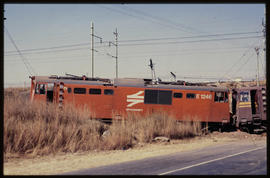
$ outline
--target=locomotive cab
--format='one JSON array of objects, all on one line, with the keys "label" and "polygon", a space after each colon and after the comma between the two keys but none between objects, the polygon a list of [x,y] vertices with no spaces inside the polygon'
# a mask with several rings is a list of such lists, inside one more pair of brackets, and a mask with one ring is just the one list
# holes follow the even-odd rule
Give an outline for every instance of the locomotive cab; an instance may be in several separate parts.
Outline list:
[{"label": "locomotive cab", "polygon": [[38,80],[36,77],[31,77],[32,81],[31,86],[31,92],[30,94],[31,100],[37,100],[42,101],[53,102],[54,100],[55,95],[57,88],[57,84],[51,81]]},{"label": "locomotive cab", "polygon": [[245,87],[237,89],[236,89],[232,91],[232,112],[234,120],[235,126],[241,130],[245,130],[249,132],[257,132],[262,131],[266,129],[266,100],[265,87]]}]

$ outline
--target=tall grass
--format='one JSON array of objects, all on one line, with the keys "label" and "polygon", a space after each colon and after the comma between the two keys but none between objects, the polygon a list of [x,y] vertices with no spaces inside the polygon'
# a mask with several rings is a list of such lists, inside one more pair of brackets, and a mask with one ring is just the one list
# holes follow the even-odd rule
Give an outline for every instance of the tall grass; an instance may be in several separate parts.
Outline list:
[{"label": "tall grass", "polygon": [[[157,136],[165,136],[172,139],[178,139],[195,136],[200,133],[200,123],[196,122],[178,122],[171,116],[163,112],[155,113],[145,116],[141,116],[134,114],[129,114],[125,120],[113,122],[110,126],[91,118],[91,113],[86,107],[79,110],[70,105],[67,105],[61,109],[56,105],[51,103],[31,102],[20,95],[20,92],[15,91],[11,94],[5,95],[4,102],[4,155],[8,156],[16,154],[24,155],[28,154],[35,155],[43,155],[60,152],[72,152],[94,150],[103,150],[122,149],[134,146],[139,142],[144,143],[150,142]],[[108,129],[107,136],[102,135]]]}]

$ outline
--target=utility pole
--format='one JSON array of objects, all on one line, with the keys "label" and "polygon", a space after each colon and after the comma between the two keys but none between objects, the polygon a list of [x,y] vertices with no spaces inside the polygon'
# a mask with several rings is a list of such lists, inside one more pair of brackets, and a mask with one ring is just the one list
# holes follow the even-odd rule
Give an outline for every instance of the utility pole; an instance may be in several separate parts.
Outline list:
[{"label": "utility pole", "polygon": [[[263,49],[264,53],[264,60],[266,63],[266,31],[265,27],[266,29],[265,20],[265,8],[264,11],[264,18],[262,20],[262,30],[264,37],[264,45]],[[264,69],[265,75],[265,80],[266,78],[266,69]]]},{"label": "utility pole", "polygon": [[259,86],[259,57],[258,59],[259,55],[259,47],[255,47],[255,49],[257,56],[257,86]]},{"label": "utility pole", "polygon": [[116,30],[113,34],[115,35],[115,39],[116,53],[116,78],[118,78],[118,36],[117,27]]},{"label": "utility pole", "polygon": [[95,35],[94,34],[94,26],[92,21],[91,24],[91,44],[92,58],[92,78],[94,78],[94,51],[98,52],[98,51],[94,49],[94,37],[99,38],[100,39],[100,43],[102,43],[102,38]]},{"label": "utility pole", "polygon": [[112,43],[116,48],[116,54],[117,55],[113,56],[107,53],[107,55],[108,55],[116,59],[116,78],[118,78],[118,36],[117,27],[115,32],[112,33],[115,35],[115,43],[111,42],[109,42],[109,46],[111,46]]}]

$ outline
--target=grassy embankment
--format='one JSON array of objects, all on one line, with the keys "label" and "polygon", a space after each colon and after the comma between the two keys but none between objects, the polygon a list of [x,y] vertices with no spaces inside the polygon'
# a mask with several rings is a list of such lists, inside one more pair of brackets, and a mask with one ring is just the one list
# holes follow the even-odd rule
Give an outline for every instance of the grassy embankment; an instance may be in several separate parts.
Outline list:
[{"label": "grassy embankment", "polygon": [[[93,150],[102,150],[125,149],[133,146],[139,143],[149,143],[157,136],[165,136],[169,138],[177,139],[196,136],[200,133],[200,123],[177,123],[174,118],[164,113],[155,113],[146,117],[130,115],[126,118],[126,121],[114,122],[110,125],[107,125],[89,117],[90,111],[86,109],[77,110],[71,106],[66,106],[61,110],[56,105],[36,102],[31,103],[27,97],[21,95],[23,90],[17,89],[6,89],[4,99],[4,143],[3,148],[5,158],[9,157],[18,156],[30,155],[34,156],[51,154],[61,152],[73,152]],[[103,132],[109,129],[109,133],[104,137]]]}]

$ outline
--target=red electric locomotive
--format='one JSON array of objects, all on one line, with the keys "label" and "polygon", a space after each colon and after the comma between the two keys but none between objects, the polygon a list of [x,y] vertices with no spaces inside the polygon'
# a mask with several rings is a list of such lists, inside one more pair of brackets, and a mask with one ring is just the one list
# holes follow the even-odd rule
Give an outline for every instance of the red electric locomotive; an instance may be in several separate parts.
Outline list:
[{"label": "red electric locomotive", "polygon": [[32,100],[40,100],[57,103],[61,106],[67,103],[73,104],[77,107],[87,106],[89,110],[95,113],[95,118],[104,119],[124,119],[128,113],[133,113],[148,114],[157,111],[164,111],[173,116],[178,120],[185,120],[198,121],[219,127],[230,123],[230,117],[228,97],[229,89],[221,87],[197,86],[189,86],[185,85],[181,82],[155,82],[151,79],[125,78],[120,78],[112,80],[108,79],[80,77],[38,76],[32,76],[31,92],[30,96]]}]

